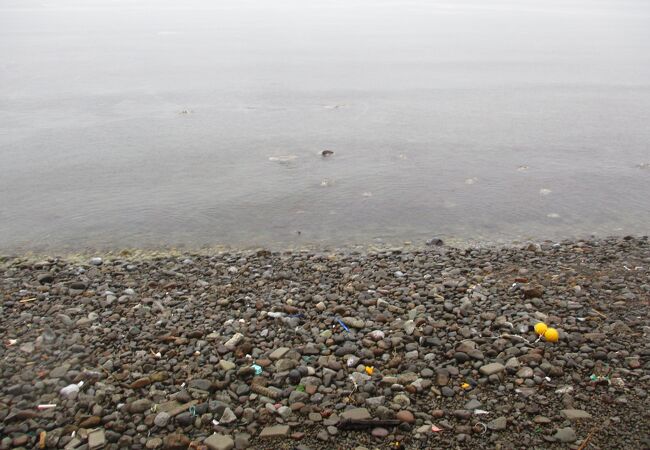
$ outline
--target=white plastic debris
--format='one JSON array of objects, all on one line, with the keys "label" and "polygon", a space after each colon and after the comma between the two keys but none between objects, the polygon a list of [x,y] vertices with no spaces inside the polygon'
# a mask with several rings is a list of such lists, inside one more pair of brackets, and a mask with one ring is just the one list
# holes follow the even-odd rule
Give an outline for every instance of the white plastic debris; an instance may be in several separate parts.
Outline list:
[{"label": "white plastic debris", "polygon": [[82,387],[84,383],[85,382],[81,381],[80,382],[75,384],[71,384],[65,387],[60,390],[60,395],[64,397],[70,397],[78,393],[81,387]]},{"label": "white plastic debris", "polygon": [[563,386],[559,388],[555,391],[555,393],[562,394],[573,392],[574,388],[571,386],[570,386],[566,385],[568,386]]}]

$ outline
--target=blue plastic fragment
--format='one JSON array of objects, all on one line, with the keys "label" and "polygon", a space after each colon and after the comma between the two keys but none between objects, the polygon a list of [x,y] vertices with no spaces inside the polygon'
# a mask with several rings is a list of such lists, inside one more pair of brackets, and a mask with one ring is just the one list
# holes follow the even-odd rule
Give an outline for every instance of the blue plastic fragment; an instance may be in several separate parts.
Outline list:
[{"label": "blue plastic fragment", "polygon": [[338,318],[336,319],[341,326],[348,332],[350,332],[350,330],[341,319]]}]

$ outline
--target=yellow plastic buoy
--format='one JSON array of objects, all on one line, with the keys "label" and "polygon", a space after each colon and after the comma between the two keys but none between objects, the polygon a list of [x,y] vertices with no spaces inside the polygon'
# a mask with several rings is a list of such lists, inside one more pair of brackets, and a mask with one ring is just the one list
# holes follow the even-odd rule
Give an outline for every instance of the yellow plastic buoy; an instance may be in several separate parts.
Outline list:
[{"label": "yellow plastic buoy", "polygon": [[557,330],[553,328],[547,328],[544,334],[544,338],[549,342],[557,342],[559,339],[559,334]]},{"label": "yellow plastic buoy", "polygon": [[537,334],[541,336],[544,335],[548,328],[546,324],[542,322],[538,322],[540,323],[535,324],[534,329]]},{"label": "yellow plastic buoy", "polygon": [[370,366],[366,366],[365,368],[365,372],[369,375],[372,375],[374,371],[374,367]]}]

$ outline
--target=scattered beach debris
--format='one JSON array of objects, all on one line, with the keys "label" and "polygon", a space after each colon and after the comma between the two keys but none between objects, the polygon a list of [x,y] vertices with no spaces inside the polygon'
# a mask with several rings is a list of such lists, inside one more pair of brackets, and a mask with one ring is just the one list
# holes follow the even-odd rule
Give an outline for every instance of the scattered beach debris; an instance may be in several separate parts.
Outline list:
[{"label": "scattered beach debris", "polygon": [[548,195],[552,192],[551,190],[546,188],[543,188],[539,190],[540,195],[546,196]]},{"label": "scattered beach debris", "polygon": [[[590,444],[606,448],[646,448],[642,418],[647,410],[647,337],[650,332],[646,300],[648,239],[632,237],[553,241],[467,251],[453,247],[408,250],[402,246],[379,253],[234,251],[206,256],[191,253],[148,259],[125,255],[79,275],[76,262],[55,262],[57,285],[37,285],[43,266],[20,259],[3,269],[3,317],[9,325],[2,340],[19,339],[13,346],[5,348],[0,373],[3,377],[4,429],[19,430],[2,447],[39,448],[41,430],[46,430],[47,447],[59,437],[78,446],[88,446],[90,433],[97,449],[119,441],[126,448],[187,448],[213,432],[226,433],[249,449],[272,437],[264,448],[312,447],[320,439],[322,448],[354,448],[361,442],[384,449],[397,439],[407,448],[434,448],[440,443],[480,445],[524,437],[530,448],[548,448],[560,427],[572,425],[573,431],[558,435],[575,447],[585,440],[592,425],[603,424],[601,431],[616,427],[616,433],[596,432]],[[65,399],[58,395],[59,388],[84,380],[81,391]],[[157,298],[175,315],[167,327],[162,312],[152,307]],[[51,356],[65,344],[72,359]],[[322,407],[300,411],[310,400],[321,400]],[[107,305],[107,291],[126,293]],[[26,321],[27,314],[52,318],[46,322]],[[97,315],[92,325],[87,321],[89,301]],[[30,355],[19,350],[20,344],[34,342]],[[62,288],[83,281],[86,291]],[[551,343],[553,325],[560,331],[557,344]],[[19,303],[20,299],[35,295],[42,301]],[[55,389],[34,391],[36,382]],[[66,342],[75,323],[76,341]],[[138,343],[125,347],[122,336]],[[104,435],[90,430],[106,427]],[[583,408],[592,418],[572,408]]]},{"label": "scattered beach debris", "polygon": [[551,218],[558,218],[561,216],[557,213],[550,213],[546,215],[548,216],[546,217]]},{"label": "scattered beach debris", "polygon": [[465,184],[470,185],[472,185],[478,182],[478,178],[474,177],[470,178],[465,179]]},{"label": "scattered beach debris", "polygon": [[328,157],[334,155],[334,151],[325,149],[321,152],[321,156],[324,157]]},{"label": "scattered beach debris", "polygon": [[54,408],[58,405],[54,404],[39,404],[37,407],[38,410],[45,410]]}]

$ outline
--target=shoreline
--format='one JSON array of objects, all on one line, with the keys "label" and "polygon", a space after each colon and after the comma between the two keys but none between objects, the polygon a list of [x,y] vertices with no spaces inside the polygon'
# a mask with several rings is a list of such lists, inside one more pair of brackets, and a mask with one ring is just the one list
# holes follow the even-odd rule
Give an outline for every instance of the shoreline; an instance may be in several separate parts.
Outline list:
[{"label": "shoreline", "polygon": [[85,246],[76,249],[71,246],[44,247],[37,249],[32,247],[0,249],[0,263],[14,259],[22,259],[26,261],[33,261],[40,259],[54,258],[82,263],[95,256],[111,259],[130,258],[141,258],[148,259],[164,257],[199,256],[211,256],[223,254],[234,254],[249,255],[261,251],[268,251],[272,253],[293,253],[338,254],[387,252],[395,250],[406,252],[424,252],[443,249],[447,250],[516,248],[532,245],[550,245],[583,242],[606,241],[628,238],[643,240],[648,238],[647,234],[616,234],[603,236],[570,236],[559,239],[541,238],[484,240],[480,239],[472,240],[443,236],[427,239],[401,240],[397,239],[389,240],[382,239],[335,244],[323,242],[311,242],[293,245],[287,242],[280,242],[269,245],[243,245],[233,244],[189,245],[131,246],[105,246],[101,247]]},{"label": "shoreline", "polygon": [[[650,244],[647,237],[630,236],[473,247],[422,246],[368,250],[353,249],[272,251],[261,249],[207,253],[146,251],[78,254],[62,258],[39,255],[3,258],[0,262],[0,311],[2,315],[0,358],[0,448],[32,448],[42,435],[47,448],[146,448],[179,449],[284,448],[288,449],[383,448],[461,448],[576,447],[588,440],[599,448],[642,448],[649,446],[647,396],[650,389]],[[531,327],[540,320],[560,330],[557,344],[538,339]],[[82,381],[79,392],[63,395],[60,390]]]}]

